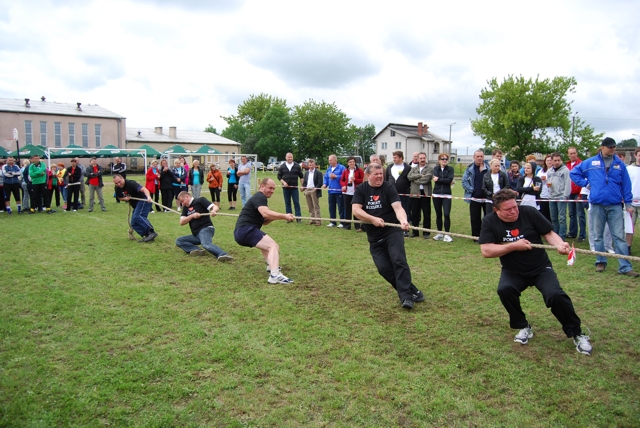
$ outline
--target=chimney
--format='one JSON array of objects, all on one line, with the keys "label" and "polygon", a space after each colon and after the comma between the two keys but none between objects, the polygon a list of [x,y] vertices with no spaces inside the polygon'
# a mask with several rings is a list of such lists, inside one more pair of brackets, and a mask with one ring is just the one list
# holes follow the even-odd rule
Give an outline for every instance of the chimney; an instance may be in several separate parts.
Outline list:
[{"label": "chimney", "polygon": [[81,107],[81,103],[79,102],[77,102],[77,109],[78,111],[82,111]]},{"label": "chimney", "polygon": [[137,131],[137,137],[141,138],[141,131]]},{"label": "chimney", "polygon": [[162,135],[162,127],[155,127],[155,133],[161,135]]},{"label": "chimney", "polygon": [[177,134],[176,127],[174,126],[170,127],[169,128],[169,137],[175,139],[177,138]]},{"label": "chimney", "polygon": [[45,96],[42,96],[41,99],[42,102],[45,102],[46,100]]},{"label": "chimney", "polygon": [[30,108],[30,104],[29,103],[30,99],[29,98],[25,98],[25,107]]},{"label": "chimney", "polygon": [[423,122],[418,122],[418,128],[417,130],[418,136],[422,137],[423,133]]}]

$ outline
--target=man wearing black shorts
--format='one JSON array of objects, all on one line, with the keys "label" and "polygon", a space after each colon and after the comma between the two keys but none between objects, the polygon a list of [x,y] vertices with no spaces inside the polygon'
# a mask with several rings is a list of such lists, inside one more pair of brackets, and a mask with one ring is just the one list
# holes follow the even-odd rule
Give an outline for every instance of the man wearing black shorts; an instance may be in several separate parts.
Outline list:
[{"label": "man wearing black shorts", "polygon": [[290,284],[294,282],[292,279],[286,277],[280,272],[279,259],[279,246],[272,238],[261,230],[261,227],[270,223],[275,220],[284,220],[291,222],[294,218],[293,214],[283,214],[273,211],[268,208],[268,200],[273,194],[275,190],[275,183],[272,179],[266,178],[260,182],[259,189],[244,205],[235,226],[234,237],[237,243],[242,246],[258,248],[262,253],[268,266],[267,270],[270,274],[268,280],[269,283],[275,284],[279,283],[284,284]]},{"label": "man wearing black shorts", "polygon": [[545,304],[561,324],[564,332],[568,337],[573,338],[577,351],[589,355],[593,352],[589,337],[582,332],[580,319],[576,314],[571,300],[561,287],[546,250],[533,247],[529,244],[542,244],[541,235],[551,245],[555,246],[559,254],[568,254],[570,250],[569,245],[553,231],[553,225],[534,207],[517,205],[516,201],[517,193],[509,189],[503,189],[493,195],[493,213],[486,215],[482,224],[479,240],[482,255],[486,258],[500,257],[502,270],[498,286],[498,294],[503,305],[509,314],[511,328],[520,330],[515,336],[514,341],[525,346],[534,335],[520,304],[520,294],[530,286],[535,286],[542,294]]},{"label": "man wearing black shorts", "polygon": [[[412,282],[411,273],[406,258],[404,243],[403,230],[408,232],[409,228],[406,214],[395,186],[384,180],[384,171],[380,164],[372,163],[367,167],[368,181],[363,183],[356,187],[352,203],[353,215],[372,224],[362,224],[368,236],[371,255],[380,275],[396,289],[403,309],[412,309],[415,302],[424,302],[424,295]],[[402,227],[385,226],[385,223],[399,223]]]},{"label": "man wearing black shorts", "polygon": [[[113,179],[116,189],[116,196],[122,201],[129,202],[133,210],[130,222],[131,227],[141,236],[140,243],[153,241],[158,235],[147,218],[152,206],[153,201],[148,190],[133,180],[127,180],[117,173]],[[146,201],[139,201],[130,198],[142,199],[146,198]]]},{"label": "man wearing black shorts", "polygon": [[[176,245],[190,255],[195,256],[204,256],[209,252],[215,256],[217,260],[225,262],[234,259],[230,255],[211,242],[216,231],[210,218],[215,215],[220,208],[202,196],[194,199],[188,192],[183,191],[178,195],[178,199],[183,208],[180,220],[180,226],[189,224],[192,234],[187,236],[183,236],[176,239]],[[203,249],[199,248],[198,245],[202,245]]]}]

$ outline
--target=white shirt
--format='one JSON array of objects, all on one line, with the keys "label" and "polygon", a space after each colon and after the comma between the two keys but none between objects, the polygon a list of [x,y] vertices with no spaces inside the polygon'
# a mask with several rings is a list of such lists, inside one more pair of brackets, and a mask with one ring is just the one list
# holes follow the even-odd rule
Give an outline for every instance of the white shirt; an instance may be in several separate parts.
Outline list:
[{"label": "white shirt", "polygon": [[499,173],[493,174],[492,172],[491,176],[493,183],[493,192],[494,194],[498,192],[500,190],[499,179]]},{"label": "white shirt", "polygon": [[313,188],[316,187],[314,181],[314,177],[315,167],[313,170],[309,168],[307,181],[305,187],[309,187]]}]

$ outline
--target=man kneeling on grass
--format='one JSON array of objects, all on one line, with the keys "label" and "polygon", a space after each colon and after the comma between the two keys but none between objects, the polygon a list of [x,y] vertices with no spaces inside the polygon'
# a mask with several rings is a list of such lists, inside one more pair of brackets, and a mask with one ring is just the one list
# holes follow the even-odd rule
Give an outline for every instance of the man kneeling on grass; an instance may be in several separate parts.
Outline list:
[{"label": "man kneeling on grass", "polygon": [[[152,203],[151,195],[147,189],[133,180],[127,180],[118,174],[114,174],[113,179],[116,189],[116,197],[121,201],[129,202],[133,210],[130,221],[131,226],[142,238],[137,242],[152,242],[158,235],[155,231],[153,226],[149,221],[147,217],[151,209]],[[146,201],[139,201],[130,198],[142,199],[146,198]]]},{"label": "man kneeling on grass", "polygon": [[279,246],[272,238],[261,230],[261,227],[270,223],[275,220],[286,220],[290,222],[294,220],[293,214],[283,214],[273,211],[268,208],[268,200],[273,194],[275,190],[275,183],[272,179],[266,178],[260,182],[259,189],[244,205],[236,223],[234,234],[234,238],[239,245],[249,247],[256,247],[261,251],[267,264],[267,270],[270,274],[268,282],[274,284],[292,284],[294,281],[280,273],[279,258]]},{"label": "man kneeling on grass", "polygon": [[480,245],[482,255],[486,258],[500,257],[502,270],[498,286],[498,294],[503,305],[509,314],[511,328],[520,330],[515,336],[514,341],[525,346],[533,336],[532,329],[521,307],[520,294],[530,286],[535,286],[542,294],[545,304],[561,324],[564,332],[568,337],[573,338],[577,351],[583,354],[591,355],[592,349],[589,338],[581,329],[581,320],[576,314],[571,300],[561,287],[546,251],[540,248],[533,248],[530,244],[542,244],[541,235],[551,245],[555,246],[559,254],[567,255],[570,251],[569,244],[565,242],[554,232],[551,224],[535,207],[517,205],[516,201],[517,193],[509,189],[503,189],[493,195],[493,213],[487,214],[483,221],[478,241]]},{"label": "man kneeling on grass", "polygon": [[[178,194],[178,199],[182,207],[182,213],[179,221],[181,226],[189,224],[192,234],[193,235],[183,236],[176,239],[176,245],[187,253],[192,256],[203,256],[207,254],[207,251],[214,255],[219,261],[229,261],[234,259],[231,256],[219,247],[213,244],[212,240],[215,233],[215,229],[210,217],[215,216],[220,208],[202,196],[194,199],[188,192],[184,191]],[[197,246],[202,244],[203,249]]]}]

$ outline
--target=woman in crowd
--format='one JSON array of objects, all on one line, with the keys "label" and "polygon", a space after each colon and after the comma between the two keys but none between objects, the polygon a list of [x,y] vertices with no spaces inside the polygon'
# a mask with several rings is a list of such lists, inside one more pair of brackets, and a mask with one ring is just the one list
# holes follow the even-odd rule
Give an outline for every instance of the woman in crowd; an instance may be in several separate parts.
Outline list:
[{"label": "woman in crowd", "polygon": [[66,203],[67,197],[67,187],[66,189],[67,182],[65,178],[66,174],[66,169],[64,163],[59,163],[57,173],[58,187],[62,195],[62,199],[63,203]]},{"label": "woman in crowd", "polygon": [[172,171],[174,175],[173,189],[174,193],[174,197],[178,210],[180,210],[181,206],[178,196],[180,192],[188,190],[187,185],[187,171],[184,166],[184,165],[180,159],[176,159],[174,163],[174,167]]},{"label": "woman in crowd", "polygon": [[219,209],[220,205],[220,194],[222,187],[223,183],[223,179],[222,174],[215,163],[210,165],[210,170],[208,174],[206,179],[208,183],[212,201]]},{"label": "woman in crowd", "polygon": [[71,211],[76,212],[78,209],[78,202],[80,190],[80,185],[82,178],[82,172],[77,163],[76,159],[71,159],[71,166],[65,170],[65,179],[67,183],[67,188],[66,211]]},{"label": "woman in crowd", "polygon": [[[156,210],[160,212],[160,207],[157,205],[159,200],[160,188],[160,179],[161,175],[157,160],[153,160],[149,168],[146,172],[145,177],[145,186],[154,199],[156,204]],[[154,212],[153,209],[149,212]]]},{"label": "woman in crowd", "polygon": [[534,174],[537,166],[535,161],[532,161],[524,164],[524,174],[518,180],[516,192],[517,191],[521,200],[520,205],[529,205],[538,208],[536,199],[540,197],[542,183],[541,178]]},{"label": "woman in crowd", "polygon": [[46,188],[48,192],[48,197],[52,206],[53,197],[55,193],[55,197],[56,207],[59,208],[60,204],[60,190],[58,185],[58,181],[57,172],[59,168],[56,164],[51,165],[51,169],[47,168],[47,175]]},{"label": "woman in crowd", "polygon": [[30,209],[30,199],[31,183],[29,177],[29,173],[28,175],[30,162],[28,159],[25,159],[22,164],[21,173],[22,171],[22,188],[23,192],[22,197],[22,207],[23,211],[28,212]]},{"label": "woman in crowd", "polygon": [[189,183],[190,185],[189,177],[189,173],[190,169],[188,165],[184,156],[180,156],[179,159],[182,165],[185,170],[185,184],[187,187],[188,188]]},{"label": "woman in crowd", "polygon": [[537,172],[537,176],[541,178],[541,190],[538,203],[540,211],[544,216],[548,220],[551,222],[549,203],[550,192],[547,183],[547,173],[549,169],[553,167],[552,157],[550,154],[545,156],[542,168]]},{"label": "woman in crowd", "polygon": [[[168,162],[166,159],[162,159],[160,165],[160,188],[162,196],[162,205],[168,208],[172,208],[172,202],[174,194],[173,189],[174,175],[172,170],[168,166]],[[165,207],[164,212],[170,212]]]},{"label": "woman in crowd", "polygon": [[[342,194],[344,209],[344,218],[347,220],[353,220],[352,209],[351,205],[355,190],[355,187],[363,182],[364,172],[362,169],[357,166],[355,157],[349,157],[347,160],[347,167],[343,172],[339,181],[342,188]],[[351,229],[351,223],[343,223],[343,227],[346,231]],[[361,223],[355,223],[356,232],[361,230]]]},{"label": "woman in crowd", "polygon": [[[510,188],[509,179],[506,173],[500,170],[501,164],[499,159],[492,159],[490,162],[490,171],[484,175],[483,184],[482,188],[486,199],[493,199],[493,195],[501,189]],[[487,213],[493,212],[493,204],[487,201],[486,206]]]},{"label": "woman in crowd", "polygon": [[[439,165],[434,169],[432,182],[434,182],[432,198],[436,216],[436,225],[439,232],[433,239],[436,240],[442,240],[445,242],[452,242],[452,238],[448,234],[450,230],[450,215],[452,203],[451,194],[452,196],[451,186],[454,179],[454,168],[448,165],[449,157],[446,153],[439,156]],[[444,230],[445,234],[439,233],[443,231],[443,214],[444,216]]]},{"label": "woman in crowd", "polygon": [[227,170],[228,187],[227,190],[228,195],[228,199],[230,206],[229,210],[235,210],[236,201],[237,197],[238,181],[238,175],[237,177],[238,170],[234,159],[229,159],[229,166]]},{"label": "woman in crowd", "polygon": [[191,194],[193,198],[199,198],[201,195],[201,191],[205,178],[205,172],[201,170],[199,161],[195,160],[193,163],[192,168],[188,170],[188,181],[191,185]]}]

